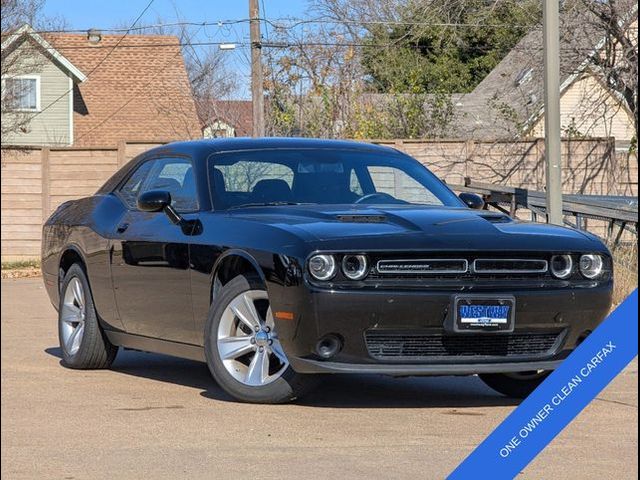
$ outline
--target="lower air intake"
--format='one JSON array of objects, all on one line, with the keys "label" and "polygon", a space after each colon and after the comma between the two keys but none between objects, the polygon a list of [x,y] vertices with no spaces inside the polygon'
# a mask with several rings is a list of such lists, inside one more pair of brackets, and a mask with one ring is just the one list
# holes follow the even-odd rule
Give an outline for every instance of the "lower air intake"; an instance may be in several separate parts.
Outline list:
[{"label": "lower air intake", "polygon": [[440,357],[479,357],[483,356],[500,357],[540,356],[552,353],[551,349],[555,346],[560,333],[519,333],[500,335],[490,335],[476,334],[450,336],[438,334],[414,332],[393,332],[378,330],[368,330],[365,334],[366,345],[370,356],[379,359],[397,359],[408,358],[412,359]]}]

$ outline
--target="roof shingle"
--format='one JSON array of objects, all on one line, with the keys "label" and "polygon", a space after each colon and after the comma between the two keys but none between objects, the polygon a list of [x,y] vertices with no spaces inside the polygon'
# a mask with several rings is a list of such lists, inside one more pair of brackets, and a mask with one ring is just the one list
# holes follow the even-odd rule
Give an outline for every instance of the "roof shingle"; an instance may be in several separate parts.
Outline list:
[{"label": "roof shingle", "polygon": [[45,36],[52,46],[79,68],[89,78],[74,87],[74,146],[112,146],[121,141],[140,140],[154,142],[201,137],[201,133],[191,89],[184,64],[178,38],[174,36],[146,35],[128,35],[118,44],[122,35],[102,35],[100,42],[94,46],[89,42],[86,35],[56,33]]}]

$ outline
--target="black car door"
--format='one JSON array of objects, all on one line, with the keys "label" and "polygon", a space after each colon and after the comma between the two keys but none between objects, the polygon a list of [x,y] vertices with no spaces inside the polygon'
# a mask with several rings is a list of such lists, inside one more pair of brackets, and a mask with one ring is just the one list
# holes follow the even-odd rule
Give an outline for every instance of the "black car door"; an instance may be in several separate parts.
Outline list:
[{"label": "black car door", "polygon": [[178,342],[191,343],[195,341],[189,268],[189,250],[190,232],[183,227],[173,224],[164,212],[144,212],[137,209],[136,201],[139,194],[149,190],[168,190],[172,197],[172,206],[188,220],[197,217],[198,205],[193,168],[190,158],[158,158],[142,163],[116,193],[128,205],[128,211],[115,227],[111,258],[111,271],[118,313],[128,333]]}]

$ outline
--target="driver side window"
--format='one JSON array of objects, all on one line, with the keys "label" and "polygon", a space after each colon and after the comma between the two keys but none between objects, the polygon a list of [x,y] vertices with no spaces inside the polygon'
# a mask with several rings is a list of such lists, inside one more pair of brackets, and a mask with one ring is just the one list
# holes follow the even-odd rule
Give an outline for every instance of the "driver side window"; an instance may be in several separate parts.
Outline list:
[{"label": "driver side window", "polygon": [[130,208],[137,208],[137,198],[141,193],[152,190],[161,190],[171,193],[172,205],[178,212],[190,212],[198,209],[198,204],[195,177],[191,161],[184,158],[167,158],[147,161],[143,163],[122,186],[119,191],[120,195]]},{"label": "driver side window", "polygon": [[118,193],[121,198],[126,204],[130,208],[134,209],[137,208],[137,198],[141,191],[143,185],[150,172],[153,163],[151,160],[143,163],[138,167],[124,184],[119,188]]}]

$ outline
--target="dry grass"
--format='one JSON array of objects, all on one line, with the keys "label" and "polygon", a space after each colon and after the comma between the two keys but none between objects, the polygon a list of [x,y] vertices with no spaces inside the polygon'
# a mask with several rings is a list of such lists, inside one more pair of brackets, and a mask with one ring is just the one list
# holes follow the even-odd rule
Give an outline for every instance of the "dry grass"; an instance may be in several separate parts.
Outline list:
[{"label": "dry grass", "polygon": [[2,262],[1,278],[19,278],[36,277],[41,275],[40,264],[39,260],[22,260],[24,261]]},{"label": "dry grass", "polygon": [[614,307],[618,305],[634,290],[638,287],[638,244],[635,242],[619,246],[615,249],[611,248],[614,260]]}]

